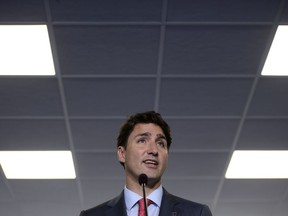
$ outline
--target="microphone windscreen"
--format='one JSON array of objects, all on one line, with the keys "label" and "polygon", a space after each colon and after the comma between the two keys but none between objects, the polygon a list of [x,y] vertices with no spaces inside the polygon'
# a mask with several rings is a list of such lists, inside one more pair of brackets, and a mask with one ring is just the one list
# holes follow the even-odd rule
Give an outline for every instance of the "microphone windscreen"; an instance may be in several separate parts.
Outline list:
[{"label": "microphone windscreen", "polygon": [[147,185],[148,179],[147,175],[143,173],[144,174],[140,174],[138,178],[138,181],[140,185],[144,185],[143,184]]}]

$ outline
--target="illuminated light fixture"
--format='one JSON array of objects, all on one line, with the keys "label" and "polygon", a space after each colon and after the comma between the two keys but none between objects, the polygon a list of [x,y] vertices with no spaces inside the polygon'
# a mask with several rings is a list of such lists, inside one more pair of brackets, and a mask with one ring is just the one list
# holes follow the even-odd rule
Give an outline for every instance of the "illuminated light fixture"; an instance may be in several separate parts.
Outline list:
[{"label": "illuminated light fixture", "polygon": [[47,26],[45,25],[0,25],[0,75],[34,75],[38,76],[45,75],[55,75],[55,71],[52,54],[48,33]]},{"label": "illuminated light fixture", "polygon": [[278,179],[288,178],[288,150],[283,151],[271,150],[273,151],[267,150],[251,150],[253,151],[245,150],[236,150],[233,154],[228,168],[225,177],[228,179]]},{"label": "illuminated light fixture", "polygon": [[261,74],[267,76],[288,76],[288,29],[288,25],[279,25],[278,27],[271,46],[265,63]]},{"label": "illuminated light fixture", "polygon": [[76,177],[71,151],[0,151],[0,163],[7,179],[75,179]]}]

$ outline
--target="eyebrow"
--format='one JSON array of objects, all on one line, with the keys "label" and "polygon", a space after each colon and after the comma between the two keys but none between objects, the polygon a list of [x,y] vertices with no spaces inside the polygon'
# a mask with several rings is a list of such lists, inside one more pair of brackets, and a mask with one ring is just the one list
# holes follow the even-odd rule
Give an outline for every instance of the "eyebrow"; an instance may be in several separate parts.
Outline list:
[{"label": "eyebrow", "polygon": [[162,139],[167,140],[165,136],[166,135],[161,134],[157,134],[157,139]]},{"label": "eyebrow", "polygon": [[[140,137],[150,137],[152,134],[149,132],[144,132],[146,133],[141,133],[136,135],[135,138]],[[156,135],[157,139],[162,139],[167,140],[165,136],[166,135],[160,134],[158,134]]]},{"label": "eyebrow", "polygon": [[151,133],[147,132],[143,133],[142,133],[135,135],[135,138],[139,137],[143,137],[143,136],[147,137],[151,136]]}]

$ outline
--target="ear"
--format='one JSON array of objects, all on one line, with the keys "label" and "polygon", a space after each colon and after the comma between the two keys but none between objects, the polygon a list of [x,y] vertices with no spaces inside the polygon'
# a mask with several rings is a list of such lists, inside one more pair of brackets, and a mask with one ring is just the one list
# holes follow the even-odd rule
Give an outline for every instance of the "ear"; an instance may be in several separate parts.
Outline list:
[{"label": "ear", "polygon": [[125,150],[123,146],[119,146],[117,150],[117,153],[119,162],[125,163]]}]

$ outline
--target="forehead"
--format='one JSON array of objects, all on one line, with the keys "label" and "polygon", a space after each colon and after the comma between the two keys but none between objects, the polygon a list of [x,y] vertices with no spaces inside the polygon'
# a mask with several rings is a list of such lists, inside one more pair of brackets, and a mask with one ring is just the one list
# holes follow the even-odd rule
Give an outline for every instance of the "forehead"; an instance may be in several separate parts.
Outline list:
[{"label": "forehead", "polygon": [[131,136],[136,135],[141,133],[145,133],[148,132],[152,134],[162,134],[162,135],[164,134],[163,131],[160,126],[157,125],[153,123],[139,123],[137,124],[136,124],[133,130],[130,135]]}]

